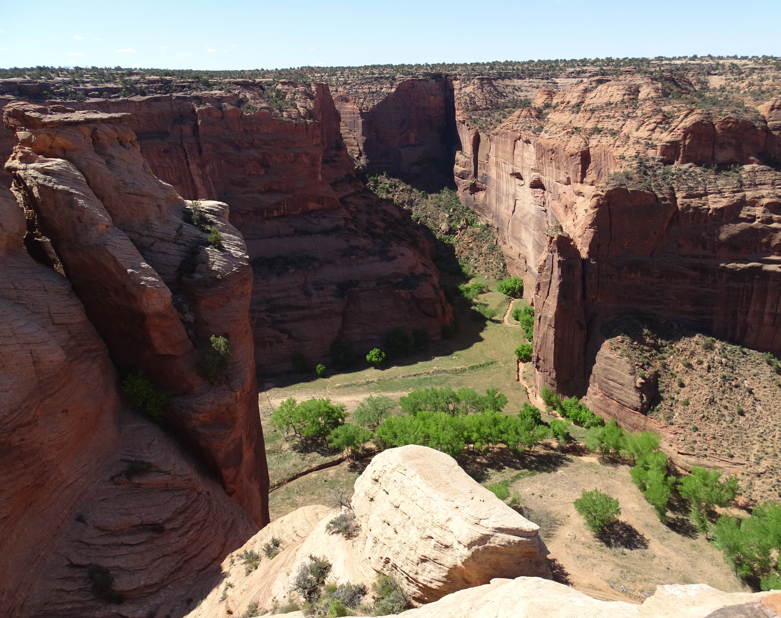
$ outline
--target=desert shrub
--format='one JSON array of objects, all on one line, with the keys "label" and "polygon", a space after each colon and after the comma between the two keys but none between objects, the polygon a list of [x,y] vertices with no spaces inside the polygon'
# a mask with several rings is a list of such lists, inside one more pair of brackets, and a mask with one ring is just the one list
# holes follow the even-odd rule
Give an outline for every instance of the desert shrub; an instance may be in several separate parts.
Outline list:
[{"label": "desert shrub", "polygon": [[590,491],[583,491],[580,498],[574,500],[574,505],[579,514],[583,517],[590,530],[596,534],[600,533],[607,525],[617,520],[620,513],[620,507],[617,500],[598,490],[595,489]]},{"label": "desert shrub", "polygon": [[346,538],[353,538],[358,534],[359,528],[355,515],[352,511],[345,511],[329,521],[326,527],[326,531],[330,534],[339,534]]},{"label": "desert shrub", "polygon": [[650,468],[645,475],[645,487],[643,494],[647,502],[651,504],[660,520],[665,521],[669,501],[675,484],[675,478],[666,475],[664,470],[657,468]]},{"label": "desert shrub", "polygon": [[722,551],[735,569],[737,574],[754,586],[765,590],[781,588],[781,565],[779,565],[779,552],[781,552],[781,505],[774,503],[765,503],[756,507],[749,518],[740,520],[733,517],[723,516],[718,519],[712,528],[713,543]]},{"label": "desert shrub", "polygon": [[329,355],[332,365],[338,369],[342,370],[350,367],[355,363],[356,357],[351,345],[347,342],[343,341],[334,341],[331,345],[329,351]]},{"label": "desert shrub", "polygon": [[164,420],[166,411],[171,399],[171,395],[156,386],[144,375],[140,372],[127,374],[122,382],[121,389],[130,406],[136,411],[145,415],[158,424]]},{"label": "desert shrub", "polygon": [[358,405],[354,413],[354,418],[356,423],[371,430],[375,429],[381,424],[383,420],[389,416],[391,412],[396,406],[395,402],[388,397],[380,396],[369,396]]},{"label": "desert shrub", "polygon": [[377,616],[393,614],[398,614],[407,608],[409,604],[408,600],[400,585],[392,578],[386,575],[379,575],[372,588],[375,599],[373,610],[373,615]]},{"label": "desert shrub", "polygon": [[449,388],[429,388],[411,392],[400,398],[399,403],[403,412],[413,415],[422,411],[456,413],[458,401],[455,391]]},{"label": "desert shrub", "polygon": [[333,403],[328,399],[310,399],[299,404],[294,398],[289,398],[281,403],[279,407],[272,413],[272,425],[288,437],[295,437],[300,443],[315,442],[323,442],[334,429],[343,424],[345,416],[345,409],[343,405]]},{"label": "desert shrub", "polygon": [[212,246],[220,250],[224,248],[222,241],[221,234],[219,230],[216,226],[212,225],[213,226],[209,226],[208,231],[207,242]]},{"label": "desert shrub", "polygon": [[342,450],[348,449],[352,452],[358,449],[372,438],[372,432],[362,427],[352,424],[343,424],[330,431],[327,437],[327,441],[330,447],[341,451]]},{"label": "desert shrub", "polygon": [[485,284],[479,281],[475,281],[467,284],[460,284],[458,288],[464,298],[471,302],[477,298],[481,293],[485,292],[486,288]]},{"label": "desert shrub", "polygon": [[252,550],[245,550],[239,554],[239,558],[245,566],[245,574],[248,575],[253,571],[257,569],[261,561],[261,557],[256,551]]},{"label": "desert shrub", "polygon": [[467,414],[490,410],[499,411],[508,403],[505,395],[496,389],[487,389],[483,396],[472,389],[465,387],[455,391],[449,388],[429,388],[411,392],[399,400],[402,411],[408,414],[416,414],[421,411],[446,412],[452,414]]},{"label": "desert shrub", "polygon": [[722,481],[720,472],[713,470],[709,470],[699,466],[693,466],[689,475],[683,477],[678,483],[678,493],[689,502],[692,523],[701,530],[707,529],[711,513],[715,506],[724,506],[736,497],[738,490],[737,478],[731,477]]},{"label": "desert shrub", "polygon": [[316,556],[310,555],[307,563],[301,565],[296,575],[293,585],[293,591],[301,595],[304,600],[309,603],[315,603],[320,597],[321,593],[321,589],[331,569],[331,564],[326,559]]},{"label": "desert shrub", "polygon": [[529,343],[525,343],[518,346],[515,350],[515,354],[518,360],[525,363],[531,361],[533,349],[533,345]]},{"label": "desert shrub", "polygon": [[540,395],[548,410],[556,409],[560,403],[560,399],[558,395],[554,390],[547,386],[542,386],[540,391]]},{"label": "desert shrub", "polygon": [[272,537],[269,542],[265,543],[262,548],[265,556],[270,559],[274,558],[281,550],[282,542],[278,537]]},{"label": "desert shrub", "polygon": [[763,355],[767,363],[776,373],[781,374],[781,360],[773,354],[768,352]]},{"label": "desert shrub", "polygon": [[205,378],[211,382],[215,382],[227,372],[232,356],[230,342],[226,336],[211,335],[207,344],[203,345],[199,350],[198,367],[199,373]]},{"label": "desert shrub", "polygon": [[585,438],[585,446],[590,450],[595,451],[599,451],[602,457],[616,459],[624,449],[625,443],[625,433],[623,429],[619,427],[613,418],[607,424],[599,426],[594,426],[588,429]]},{"label": "desert shrub", "polygon": [[534,425],[541,425],[542,423],[541,411],[536,407],[528,403],[524,403],[518,413],[519,418],[524,419]]},{"label": "desert shrub", "polygon": [[321,378],[325,376],[327,370],[326,366],[320,363],[319,363],[315,365],[315,373],[318,378]]},{"label": "desert shrub", "polygon": [[464,450],[465,444],[463,433],[459,424],[453,422],[454,417],[446,413],[422,411],[413,416],[399,417],[391,417],[387,419],[378,427],[375,435],[378,441],[385,447],[393,447],[416,444],[436,449],[454,456]]},{"label": "desert shrub", "polygon": [[382,350],[378,348],[372,348],[365,356],[366,361],[371,365],[376,368],[383,364],[386,358],[386,354]]},{"label": "desert shrub", "polygon": [[503,501],[508,499],[510,495],[509,487],[509,483],[506,481],[501,481],[488,486],[487,487],[496,497]]},{"label": "desert shrub", "polygon": [[533,307],[528,305],[524,305],[516,316],[515,309],[513,312],[513,316],[520,324],[528,341],[531,342],[533,339],[534,323],[535,315]]},{"label": "desert shrub", "polygon": [[644,457],[659,450],[660,439],[659,435],[652,432],[634,432],[634,433],[625,433],[624,454],[629,457],[636,463],[640,462]]},{"label": "desert shrub", "polygon": [[556,409],[560,414],[574,423],[587,428],[596,427],[605,424],[603,420],[592,412],[588,407],[581,403],[577,397],[571,397],[563,400],[559,400]]},{"label": "desert shrub", "polygon": [[400,358],[409,355],[413,350],[413,341],[409,334],[404,330],[400,328],[389,330],[384,339],[384,346],[391,358]]},{"label": "desert shrub", "polygon": [[297,373],[304,373],[309,371],[310,367],[309,363],[306,357],[302,352],[296,352],[291,355],[291,366],[293,371]]},{"label": "desert shrub", "polygon": [[572,425],[566,421],[559,419],[552,419],[549,424],[550,430],[552,435],[559,445],[562,446],[571,443],[573,439],[571,432]]},{"label": "desert shrub", "polygon": [[348,608],[357,608],[363,598],[367,593],[366,585],[360,584],[353,584],[347,583],[345,584],[340,584],[331,592],[329,592],[329,596],[341,602]]},{"label": "desert shrub", "polygon": [[522,298],[524,287],[523,280],[519,277],[508,277],[498,282],[497,287],[497,291],[498,291],[506,296],[513,298]]},{"label": "desert shrub", "polygon": [[100,565],[92,565],[87,568],[87,576],[90,581],[90,588],[92,593],[97,599],[114,604],[120,604],[124,602],[125,598],[123,594],[114,589],[114,577],[107,568]]}]

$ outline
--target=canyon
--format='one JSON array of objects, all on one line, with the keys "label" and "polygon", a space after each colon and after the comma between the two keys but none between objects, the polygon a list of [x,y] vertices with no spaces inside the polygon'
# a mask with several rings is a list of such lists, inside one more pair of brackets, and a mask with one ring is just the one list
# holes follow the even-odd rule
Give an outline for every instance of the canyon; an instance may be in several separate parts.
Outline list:
[{"label": "canyon", "polygon": [[[781,354],[781,104],[778,69],[763,66],[747,76],[701,75],[696,64],[665,72],[580,70],[542,77],[429,72],[318,80],[303,70],[298,79],[228,78],[208,86],[141,76],[139,96],[123,96],[120,87],[87,85],[74,97],[36,80],[0,80],[4,125],[0,133],[0,282],[2,369],[2,460],[8,499],[0,523],[5,540],[0,608],[10,615],[112,615],[184,615],[219,588],[225,560],[268,523],[268,476],[257,404],[258,380],[292,371],[295,362],[331,364],[335,344],[363,354],[396,329],[424,331],[434,341],[455,321],[435,260],[435,238],[413,222],[408,213],[367,190],[365,176],[385,172],[427,192],[453,186],[461,201],[494,227],[510,273],[524,278],[526,299],[536,308],[532,387],[576,396],[629,429],[659,431],[672,451],[671,427],[649,413],[660,396],[657,373],[647,373],[620,342],[629,316],[653,331],[668,323],[764,352]],[[525,584],[491,579],[546,574],[536,566],[525,573],[498,572],[455,578],[439,574],[436,591],[411,576],[407,592],[419,602],[432,602],[463,587],[488,585],[497,597]],[[140,375],[147,390],[167,400],[164,420],[130,408],[127,377]],[[387,537],[360,555],[373,575],[395,559],[414,563],[420,556],[392,546],[384,562],[371,563]],[[301,540],[334,512],[314,511],[293,525]],[[215,339],[229,342],[227,361],[216,377],[202,368],[217,352]],[[376,494],[360,515],[368,528],[374,515]],[[715,105],[700,92],[719,93],[723,103]],[[394,492],[411,490],[397,479]]]}]

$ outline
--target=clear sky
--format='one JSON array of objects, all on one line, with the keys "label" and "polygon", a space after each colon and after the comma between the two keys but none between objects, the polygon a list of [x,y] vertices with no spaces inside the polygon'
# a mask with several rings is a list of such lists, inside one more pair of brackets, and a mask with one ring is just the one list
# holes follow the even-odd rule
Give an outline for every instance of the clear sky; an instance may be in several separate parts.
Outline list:
[{"label": "clear sky", "polygon": [[282,68],[309,65],[349,65],[399,63],[457,62],[559,58],[692,55],[781,55],[781,0],[657,0],[636,1],[596,0],[484,0],[298,1],[254,2],[247,0],[132,1],[116,0],[0,0],[0,67],[47,65],[66,66],[111,66],[214,69]]}]

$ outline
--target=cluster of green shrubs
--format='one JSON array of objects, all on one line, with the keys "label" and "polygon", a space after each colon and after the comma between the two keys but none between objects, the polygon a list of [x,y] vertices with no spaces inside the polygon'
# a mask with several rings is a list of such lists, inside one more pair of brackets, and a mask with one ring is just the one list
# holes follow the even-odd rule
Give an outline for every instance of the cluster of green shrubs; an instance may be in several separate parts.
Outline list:
[{"label": "cluster of green shrubs", "polygon": [[511,298],[517,299],[523,297],[524,286],[523,281],[520,277],[509,277],[499,281],[497,284],[497,291]]},{"label": "cluster of green shrubs", "polygon": [[428,446],[455,456],[469,447],[473,451],[482,451],[502,445],[514,450],[524,450],[552,435],[562,444],[569,442],[571,438],[568,424],[563,421],[554,421],[550,426],[542,422],[540,410],[526,403],[516,416],[502,413],[508,399],[499,391],[490,388],[481,394],[471,389],[430,388],[412,392],[400,399],[399,404],[405,415],[391,416],[395,403],[386,397],[369,397],[360,404],[355,412],[355,424],[345,423],[345,408],[326,399],[314,399],[300,403],[292,398],[286,400],[272,413],[272,424],[290,439],[294,439],[306,449],[326,445],[353,454],[358,453],[365,444],[372,442],[380,448],[387,448],[413,444]]},{"label": "cluster of green shrubs", "polygon": [[556,410],[560,415],[568,419],[577,425],[588,428],[603,425],[604,421],[586,406],[576,397],[571,397],[563,400],[557,393],[548,387],[544,386],[541,390],[541,396],[546,406],[550,409]]},{"label": "cluster of green shrubs", "polygon": [[521,307],[515,307],[512,311],[511,315],[513,319],[519,322],[526,338],[529,342],[533,342],[534,320],[534,308],[528,305],[525,305]]}]

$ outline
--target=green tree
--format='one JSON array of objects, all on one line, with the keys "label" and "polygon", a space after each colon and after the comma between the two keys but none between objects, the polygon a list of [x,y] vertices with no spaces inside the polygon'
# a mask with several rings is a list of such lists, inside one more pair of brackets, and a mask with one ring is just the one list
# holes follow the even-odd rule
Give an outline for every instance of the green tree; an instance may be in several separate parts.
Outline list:
[{"label": "green tree", "polygon": [[530,362],[532,358],[533,348],[532,344],[528,343],[525,343],[518,346],[515,350],[515,354],[518,360],[525,363]]},{"label": "green tree", "polygon": [[279,407],[272,413],[272,425],[288,437],[294,437],[302,444],[324,442],[332,430],[344,423],[345,409],[343,405],[333,403],[328,399],[310,399],[299,404],[294,398],[289,398],[281,403]]},{"label": "green tree", "polygon": [[395,402],[388,397],[380,396],[369,396],[358,405],[354,413],[354,418],[356,423],[373,431],[389,416],[391,412],[396,406]]},{"label": "green tree", "polygon": [[524,287],[523,280],[519,277],[508,277],[498,282],[497,287],[497,291],[498,291],[506,296],[513,298],[522,298]]},{"label": "green tree", "polygon": [[[525,304],[521,309],[516,319],[518,320],[526,337],[529,342],[533,341],[533,337],[535,314],[533,307]],[[516,317],[515,312],[512,317]]]},{"label": "green tree", "polygon": [[712,509],[716,506],[724,506],[736,497],[738,490],[737,478],[733,477],[721,481],[721,473],[714,470],[709,470],[699,466],[693,466],[689,475],[683,477],[678,484],[678,491],[689,503],[692,522],[701,530],[705,530],[709,522]]},{"label": "green tree", "polygon": [[343,424],[331,430],[327,437],[327,442],[331,448],[342,451],[348,449],[352,455],[359,450],[362,445],[370,441],[372,437],[372,432],[356,425],[350,424]]},{"label": "green tree", "polygon": [[590,530],[596,534],[602,532],[606,526],[616,521],[621,512],[619,504],[617,500],[598,490],[595,489],[590,491],[583,491],[580,498],[574,500],[574,505],[579,514],[583,517]]},{"label": "green tree", "polygon": [[386,358],[386,354],[380,349],[375,347],[370,350],[365,356],[366,361],[371,365],[376,368],[377,368],[383,364]]},{"label": "green tree", "polygon": [[551,433],[560,446],[571,443],[573,439],[571,433],[571,424],[564,420],[560,419],[554,419],[550,421],[549,425]]},{"label": "green tree", "polygon": [[325,376],[327,370],[326,366],[320,363],[319,363],[315,365],[315,373],[318,378],[321,378]]},{"label": "green tree", "polygon": [[588,449],[594,451],[599,451],[602,457],[616,459],[624,449],[625,443],[625,433],[622,428],[618,426],[615,420],[611,419],[606,425],[590,427],[585,435],[585,444]]}]

